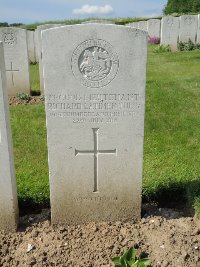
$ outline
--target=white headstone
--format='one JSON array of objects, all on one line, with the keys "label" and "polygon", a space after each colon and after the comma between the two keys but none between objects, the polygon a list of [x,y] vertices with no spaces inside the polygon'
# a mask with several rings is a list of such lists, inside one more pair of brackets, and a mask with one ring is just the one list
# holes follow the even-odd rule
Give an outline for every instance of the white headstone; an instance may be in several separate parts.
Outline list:
[{"label": "white headstone", "polygon": [[142,173],[143,153],[144,116],[147,48],[147,37],[145,32],[129,27],[113,25],[93,24],[66,26],[48,30],[43,32],[43,60],[48,140],[48,147],[51,201],[52,223],[78,224],[90,221],[97,221],[136,220],[140,218],[141,206]]},{"label": "white headstone", "polygon": [[179,17],[167,16],[168,17],[163,17],[161,21],[161,44],[164,45],[170,45],[172,51],[176,51],[177,49],[178,40],[179,36],[180,25],[180,21]]},{"label": "white headstone", "polygon": [[198,24],[197,37],[197,43],[200,44],[200,13],[198,16]]},{"label": "white headstone", "polygon": [[7,83],[8,95],[11,96],[15,95],[18,93],[22,92],[30,94],[30,87],[29,66],[28,51],[26,30],[18,28],[6,27],[4,28],[0,28],[0,41],[2,41],[4,46],[5,59],[6,71]]},{"label": "white headstone", "polygon": [[130,26],[134,28],[138,28],[138,22],[129,22],[131,23],[126,24],[126,26]]},{"label": "white headstone", "polygon": [[10,124],[8,104],[8,98],[6,84],[6,77],[4,59],[3,45],[0,41],[0,115],[1,113],[0,120],[0,230],[11,231],[15,231],[17,227],[18,215],[18,210],[17,195],[15,175],[13,155],[13,151],[11,137]]},{"label": "white headstone", "polygon": [[182,42],[188,42],[190,38],[190,40],[194,43],[196,42],[197,29],[198,25],[198,16],[196,15],[184,15],[180,17],[180,26],[179,41]]},{"label": "white headstone", "polygon": [[139,21],[138,24],[138,28],[142,30],[147,31],[147,21]]},{"label": "white headstone", "polygon": [[38,50],[38,54],[39,68],[40,84],[40,90],[41,94],[44,94],[44,85],[43,72],[42,59],[41,42],[41,32],[44,30],[56,27],[58,27],[61,25],[59,24],[43,24],[45,25],[41,25],[37,27],[37,36]]},{"label": "white headstone", "polygon": [[89,21],[85,21],[80,24],[96,23],[107,24],[116,24],[112,21],[106,20],[87,20]]},{"label": "white headstone", "polygon": [[36,62],[39,63],[39,54],[37,53],[39,53],[38,49],[39,51],[38,46],[38,31],[37,28],[34,32],[34,36],[35,50]]},{"label": "white headstone", "polygon": [[34,31],[31,31],[27,30],[27,35],[28,51],[29,60],[31,63],[35,63],[36,62],[35,49],[34,33]]},{"label": "white headstone", "polygon": [[159,19],[149,19],[147,23],[147,28],[149,37],[154,38],[152,37],[160,38],[160,34],[161,22]]}]

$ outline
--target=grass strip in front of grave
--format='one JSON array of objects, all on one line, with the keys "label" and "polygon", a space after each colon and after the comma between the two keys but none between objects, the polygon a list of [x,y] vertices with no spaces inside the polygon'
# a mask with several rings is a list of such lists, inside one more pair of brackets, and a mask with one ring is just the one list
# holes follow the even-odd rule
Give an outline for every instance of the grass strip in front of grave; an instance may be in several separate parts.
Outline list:
[{"label": "grass strip in front of grave", "polygon": [[19,201],[21,206],[26,209],[36,206],[36,207],[49,205],[49,192],[48,169],[47,148],[46,139],[45,116],[44,105],[40,104],[41,105],[24,105],[12,106],[10,107],[11,117],[11,124],[13,137],[15,161],[16,172],[17,182]]},{"label": "grass strip in front of grave", "polygon": [[[200,213],[200,148],[199,144],[200,136],[200,78],[199,74],[200,62],[200,51],[169,53],[153,53],[155,45],[150,45],[148,57],[147,80],[145,126],[144,161],[143,184],[143,197],[144,201],[151,200],[159,201],[163,203],[175,202],[173,203],[182,202],[184,206],[187,200],[191,204],[195,203],[196,214]],[[14,144],[15,160],[17,176],[19,198],[21,204],[41,205],[49,203],[49,190],[46,137],[44,105],[29,105],[23,106],[19,105],[11,107],[11,116]],[[31,65],[32,81],[32,88],[38,90],[39,86],[38,69],[38,65]]]}]

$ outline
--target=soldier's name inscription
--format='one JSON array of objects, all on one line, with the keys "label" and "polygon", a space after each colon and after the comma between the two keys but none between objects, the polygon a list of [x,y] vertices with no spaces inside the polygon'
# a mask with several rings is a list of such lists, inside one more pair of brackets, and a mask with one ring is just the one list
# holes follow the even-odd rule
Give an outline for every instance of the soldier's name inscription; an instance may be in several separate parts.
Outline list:
[{"label": "soldier's name inscription", "polygon": [[86,122],[97,123],[113,123],[117,122],[125,117],[133,119],[137,115],[140,108],[140,100],[141,96],[137,93],[125,94],[114,94],[69,94],[63,95],[49,94],[47,98],[47,113],[49,117],[54,118],[69,118],[74,123],[82,123]]}]

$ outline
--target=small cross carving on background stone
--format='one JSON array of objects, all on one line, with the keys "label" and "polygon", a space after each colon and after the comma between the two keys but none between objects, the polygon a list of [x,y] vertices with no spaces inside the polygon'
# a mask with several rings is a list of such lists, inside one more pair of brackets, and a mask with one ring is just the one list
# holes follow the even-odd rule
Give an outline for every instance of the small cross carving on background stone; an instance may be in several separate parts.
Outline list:
[{"label": "small cross carving on background stone", "polygon": [[8,70],[9,69],[5,70],[11,72],[12,78],[12,83],[14,87],[14,72],[20,71],[16,69],[13,69],[13,62],[10,62],[10,69]]}]

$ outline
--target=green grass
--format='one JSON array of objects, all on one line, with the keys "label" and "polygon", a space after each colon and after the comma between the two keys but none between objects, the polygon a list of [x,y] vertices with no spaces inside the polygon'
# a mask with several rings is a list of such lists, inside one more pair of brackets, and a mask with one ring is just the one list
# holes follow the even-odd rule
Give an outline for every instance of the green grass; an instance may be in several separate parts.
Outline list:
[{"label": "green grass", "polygon": [[43,105],[33,105],[25,106],[19,105],[21,106],[13,106],[10,108],[11,114],[11,124],[13,137],[15,160],[16,171],[18,190],[19,200],[23,205],[35,203],[45,203],[49,201],[49,189],[48,174],[47,151],[46,139],[45,118],[45,113]]},{"label": "green grass", "polygon": [[38,64],[31,64],[30,67],[30,75],[31,89],[32,93],[37,95],[40,91],[40,86],[39,75],[39,71]]},{"label": "green grass", "polygon": [[[151,45],[149,49],[147,75],[146,102],[145,129],[144,161],[143,184],[143,199],[158,200],[163,199],[166,201],[172,200],[176,201],[181,199],[183,201],[187,200],[193,204],[195,198],[195,205],[196,211],[200,213],[200,173],[200,77],[199,73],[200,65],[200,51],[169,53],[153,53],[155,46]],[[30,201],[34,203],[49,202],[49,192],[47,158],[45,119],[44,105],[36,105],[34,106],[11,106],[11,118],[14,142],[15,160],[20,201]],[[31,65],[32,85],[32,89],[38,90],[39,86],[38,77],[38,65]]]},{"label": "green grass", "polygon": [[149,50],[147,78],[146,114],[145,123],[144,175],[143,191],[143,195],[150,198],[169,197],[175,198],[181,196],[183,197],[191,195],[193,188],[199,188],[200,195],[200,148],[199,144],[200,136],[200,78],[199,74],[200,62],[200,51],[187,52],[167,53],[159,54],[153,53],[153,45]]}]

